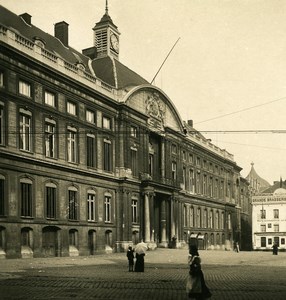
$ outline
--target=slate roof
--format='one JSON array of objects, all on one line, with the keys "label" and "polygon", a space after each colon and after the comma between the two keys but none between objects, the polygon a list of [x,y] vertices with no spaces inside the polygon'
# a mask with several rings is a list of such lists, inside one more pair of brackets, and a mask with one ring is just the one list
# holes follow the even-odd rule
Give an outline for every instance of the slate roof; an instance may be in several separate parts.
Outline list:
[{"label": "slate roof", "polygon": [[[32,24],[28,25],[22,18],[0,5],[0,24],[14,31],[28,39],[34,41],[35,37],[39,38],[45,42],[45,48],[68,62],[75,65],[80,62],[85,66],[85,71],[91,74],[92,73],[89,68],[88,61],[91,59],[80,52],[69,46],[67,47],[57,38],[45,32]],[[114,65],[111,57],[103,57],[99,58],[95,58],[91,64],[95,75],[102,81],[116,88],[116,78],[118,84],[117,88],[123,88],[129,86],[137,86],[143,84],[148,84],[148,81],[147,81],[135,72],[131,70],[116,59],[114,59]],[[111,18],[105,14],[102,18],[100,22],[112,22]]]},{"label": "slate roof", "polygon": [[261,192],[270,187],[270,183],[269,183],[264,179],[258,175],[254,168],[254,163],[252,163],[251,169],[249,173],[246,178],[250,183],[250,186],[256,189],[259,186],[258,191]]},{"label": "slate roof", "polygon": [[274,193],[276,190],[281,188],[286,189],[286,181],[282,181],[282,179],[279,181],[274,182],[274,184],[266,189],[262,191],[264,192],[262,193]]}]

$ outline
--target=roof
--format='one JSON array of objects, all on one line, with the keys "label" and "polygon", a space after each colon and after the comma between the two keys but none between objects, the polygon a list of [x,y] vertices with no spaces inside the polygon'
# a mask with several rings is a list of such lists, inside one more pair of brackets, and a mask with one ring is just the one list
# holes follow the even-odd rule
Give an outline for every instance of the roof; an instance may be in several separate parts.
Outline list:
[{"label": "roof", "polygon": [[110,85],[115,86],[117,83],[117,88],[120,89],[130,86],[136,86],[144,84],[148,84],[148,81],[147,81],[135,72],[131,70],[116,59],[108,56],[99,58],[92,60],[92,66],[97,77],[98,77],[102,80]]},{"label": "roof", "polygon": [[[14,31],[32,41],[36,38],[44,41],[46,49],[65,60],[69,63],[75,65],[78,63],[82,63],[85,67],[85,71],[91,74],[95,74],[98,79],[116,88],[123,88],[129,86],[135,86],[148,83],[145,79],[124,65],[116,59],[106,56],[107,57],[96,58],[93,60],[91,65],[93,70],[90,70],[89,62],[91,59],[87,56],[76,50],[70,46],[66,46],[57,38],[45,32],[32,24],[30,25],[25,22],[22,17],[17,15],[0,5],[0,23],[9,29]],[[107,13],[102,18],[100,22],[110,22],[113,24],[111,19]]]},{"label": "roof", "polygon": [[251,169],[249,173],[246,178],[250,183],[250,186],[256,190],[260,192],[264,191],[266,189],[270,186],[270,183],[269,183],[264,179],[258,175],[254,168],[254,163],[251,164]]},{"label": "roof", "polygon": [[276,193],[274,192],[278,193],[283,190],[286,189],[286,181],[282,181],[282,179],[279,180],[281,181],[275,181],[273,185],[268,187],[268,188],[263,191],[263,193]]}]

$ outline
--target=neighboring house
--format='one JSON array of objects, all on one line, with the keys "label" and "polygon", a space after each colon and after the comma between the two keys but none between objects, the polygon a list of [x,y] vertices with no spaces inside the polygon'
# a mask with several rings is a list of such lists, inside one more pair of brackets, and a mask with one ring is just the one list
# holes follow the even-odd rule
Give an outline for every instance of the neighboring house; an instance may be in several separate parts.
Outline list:
[{"label": "neighboring house", "polygon": [[275,242],[281,251],[286,249],[285,238],[286,240],[286,189],[280,187],[271,192],[271,191],[260,193],[252,197],[252,206],[253,212],[252,216],[253,224],[253,250],[270,250]]}]

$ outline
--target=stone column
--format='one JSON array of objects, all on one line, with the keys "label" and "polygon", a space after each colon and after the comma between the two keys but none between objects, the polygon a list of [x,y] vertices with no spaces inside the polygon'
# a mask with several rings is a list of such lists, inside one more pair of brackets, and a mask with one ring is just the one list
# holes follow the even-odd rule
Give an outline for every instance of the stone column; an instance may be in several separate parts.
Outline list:
[{"label": "stone column", "polygon": [[167,247],[166,232],[166,200],[162,199],[161,204],[161,236],[161,246],[166,247]]},{"label": "stone column", "polygon": [[150,207],[150,222],[151,236],[150,240],[153,244],[155,242],[155,238],[154,234],[155,236],[154,227],[154,193],[152,193],[151,192],[149,201]]},{"label": "stone column", "polygon": [[171,237],[172,237],[176,236],[177,238],[176,231],[176,218],[175,211],[176,213],[175,206],[175,201],[174,197],[170,197],[171,205],[170,204],[171,210]]},{"label": "stone column", "polygon": [[145,230],[145,242],[150,242],[150,216],[149,199],[149,193],[145,193],[144,195],[145,199],[144,204],[144,212]]},{"label": "stone column", "polygon": [[164,179],[165,177],[165,141],[163,137],[161,139],[161,178]]}]

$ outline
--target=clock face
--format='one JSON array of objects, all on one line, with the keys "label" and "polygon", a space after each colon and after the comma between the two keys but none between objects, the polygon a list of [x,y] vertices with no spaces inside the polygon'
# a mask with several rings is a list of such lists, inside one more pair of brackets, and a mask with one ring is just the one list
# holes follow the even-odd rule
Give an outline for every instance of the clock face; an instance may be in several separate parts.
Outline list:
[{"label": "clock face", "polygon": [[111,47],[114,51],[118,53],[119,51],[119,42],[118,38],[115,34],[111,34],[110,39]]}]

